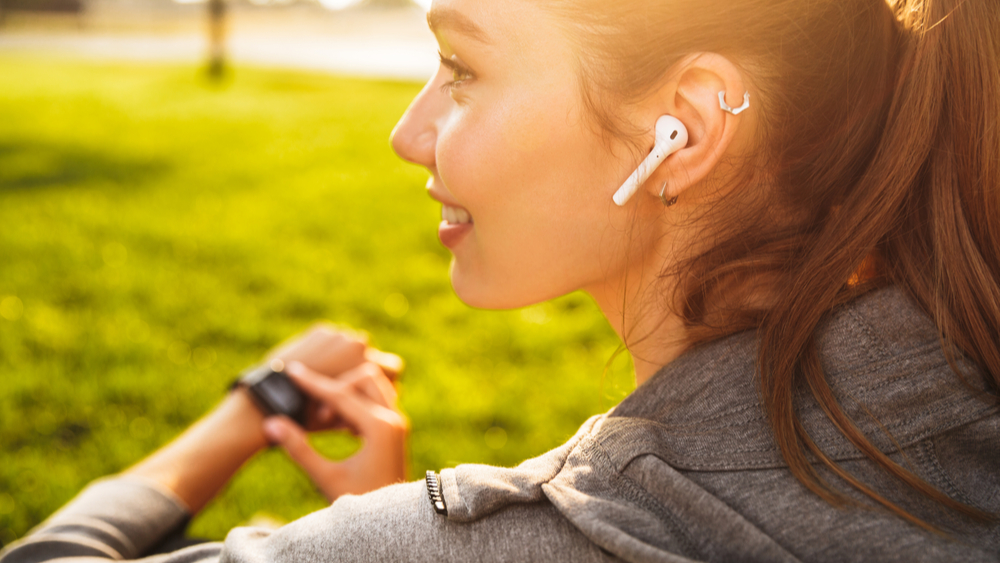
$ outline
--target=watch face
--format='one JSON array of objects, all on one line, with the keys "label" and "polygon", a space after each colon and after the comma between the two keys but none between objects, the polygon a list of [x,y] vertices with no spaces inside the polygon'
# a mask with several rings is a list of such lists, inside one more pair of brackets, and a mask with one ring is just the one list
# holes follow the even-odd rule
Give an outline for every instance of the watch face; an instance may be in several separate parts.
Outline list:
[{"label": "watch face", "polygon": [[254,386],[259,394],[268,402],[270,407],[279,414],[283,414],[294,419],[299,419],[304,413],[307,400],[303,392],[292,383],[284,373],[278,372],[274,372]]}]

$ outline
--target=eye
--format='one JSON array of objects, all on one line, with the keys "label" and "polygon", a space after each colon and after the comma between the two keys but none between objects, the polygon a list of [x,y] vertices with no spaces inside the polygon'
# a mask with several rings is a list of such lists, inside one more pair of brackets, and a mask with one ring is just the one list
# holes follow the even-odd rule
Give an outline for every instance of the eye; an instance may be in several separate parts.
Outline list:
[{"label": "eye", "polygon": [[460,86],[466,82],[474,78],[474,75],[470,69],[455,59],[446,57],[441,53],[439,53],[441,64],[452,71],[452,79],[441,86],[443,91],[448,91]]}]

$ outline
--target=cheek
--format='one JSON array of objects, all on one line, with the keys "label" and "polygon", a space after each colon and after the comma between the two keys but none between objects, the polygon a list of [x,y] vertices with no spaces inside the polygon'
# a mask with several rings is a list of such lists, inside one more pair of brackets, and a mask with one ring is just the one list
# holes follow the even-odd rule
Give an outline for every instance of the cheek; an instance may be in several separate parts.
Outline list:
[{"label": "cheek", "polygon": [[576,95],[573,91],[557,91],[544,98],[527,93],[479,103],[478,107],[487,107],[488,111],[458,108],[438,138],[437,164],[442,180],[455,197],[475,215],[476,211],[490,213],[492,209],[517,208],[529,213],[531,207],[540,207],[539,212],[549,214],[560,209],[562,201],[572,201],[574,190],[578,198],[594,182],[595,164],[602,159],[596,155],[591,133],[578,124],[578,109],[565,102]]},{"label": "cheek", "polygon": [[607,243],[608,211],[612,190],[605,190],[605,153],[598,137],[573,119],[574,111],[559,95],[543,100],[535,98],[510,99],[487,105],[492,111],[478,115],[469,109],[455,114],[438,139],[438,172],[450,192],[471,212],[475,223],[474,236],[456,251],[453,280],[461,298],[481,307],[516,307],[547,299],[582,287],[601,274],[601,243]]}]

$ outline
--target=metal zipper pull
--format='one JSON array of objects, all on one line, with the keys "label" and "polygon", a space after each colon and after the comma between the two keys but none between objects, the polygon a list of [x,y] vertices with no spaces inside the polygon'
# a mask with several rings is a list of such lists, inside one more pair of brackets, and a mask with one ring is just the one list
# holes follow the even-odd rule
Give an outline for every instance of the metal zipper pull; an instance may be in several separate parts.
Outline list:
[{"label": "metal zipper pull", "polygon": [[448,512],[442,489],[439,475],[433,471],[429,470],[426,473],[426,484],[429,497],[436,513],[447,516]]}]

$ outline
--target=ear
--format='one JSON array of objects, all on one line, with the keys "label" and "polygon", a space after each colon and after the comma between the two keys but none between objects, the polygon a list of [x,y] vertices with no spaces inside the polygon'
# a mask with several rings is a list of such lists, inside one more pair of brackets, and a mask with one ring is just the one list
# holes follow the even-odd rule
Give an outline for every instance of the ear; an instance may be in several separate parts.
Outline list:
[{"label": "ear", "polygon": [[724,92],[727,103],[734,108],[741,106],[746,88],[740,70],[725,57],[712,53],[698,53],[686,57],[671,72],[672,79],[663,85],[647,102],[643,112],[658,116],[668,114],[678,118],[687,128],[689,140],[686,146],[670,155],[651,176],[644,189],[659,199],[660,189],[666,184],[664,195],[666,200],[682,196],[687,190],[708,178],[722,157],[730,148],[741,126],[749,118],[745,112],[735,116],[720,107],[719,92]]}]

